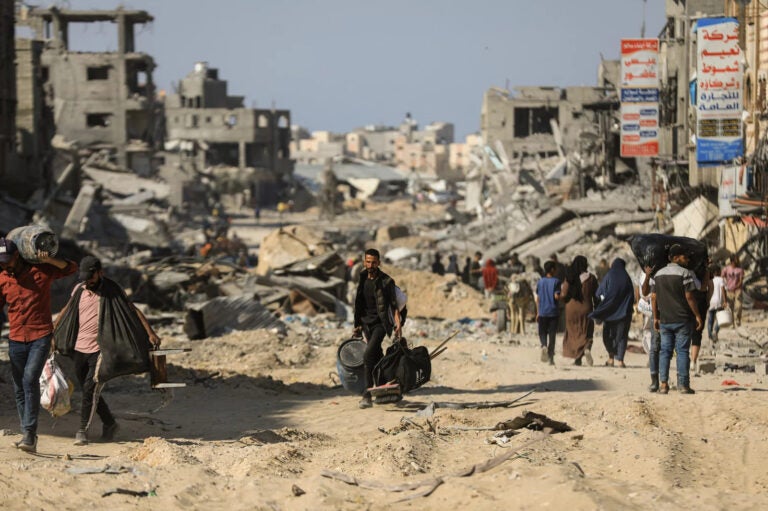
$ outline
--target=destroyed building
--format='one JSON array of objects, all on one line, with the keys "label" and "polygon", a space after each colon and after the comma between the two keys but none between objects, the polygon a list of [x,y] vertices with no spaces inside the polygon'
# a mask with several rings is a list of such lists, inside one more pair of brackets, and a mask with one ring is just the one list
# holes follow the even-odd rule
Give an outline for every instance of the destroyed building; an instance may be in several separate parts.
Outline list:
[{"label": "destroyed building", "polygon": [[481,133],[486,144],[494,144],[500,140],[509,156],[514,158],[521,154],[536,155],[543,157],[555,156],[564,149],[558,146],[551,121],[556,122],[562,134],[562,144],[566,152],[579,148],[581,132],[594,130],[593,119],[585,105],[599,101],[605,97],[603,89],[598,87],[539,87],[517,87],[512,91],[495,87],[490,88],[484,95],[481,116]]},{"label": "destroyed building", "polygon": [[[41,57],[41,69],[48,105],[52,108],[57,134],[69,141],[76,141],[82,146],[109,150],[117,164],[143,174],[149,174],[155,144],[163,138],[160,129],[161,114],[156,107],[152,73],[155,67],[154,59],[148,54],[136,51],[135,28],[153,21],[153,17],[145,11],[119,9],[113,10],[73,10],[22,6],[16,22],[32,29],[36,39],[45,42]],[[69,26],[76,23],[93,24],[101,22],[116,23],[118,36],[116,51],[96,52],[81,52],[70,50]]]},{"label": "destroyed building", "polygon": [[55,186],[66,179],[59,180],[68,162],[55,158],[52,149],[53,123],[50,110],[46,107],[43,87],[41,59],[43,42],[15,37],[15,28],[19,5],[10,0],[3,0],[0,5],[0,231],[4,231],[27,220],[35,210],[51,203],[47,198]]},{"label": "destroyed building", "polygon": [[6,176],[7,159],[13,148],[15,135],[15,119],[16,103],[14,61],[15,57],[14,32],[14,0],[0,0],[0,181]]},{"label": "destroyed building", "polygon": [[[181,80],[176,93],[167,97],[165,107],[167,130],[166,151],[176,151],[181,165],[191,164],[198,169],[220,165],[242,169],[255,168],[253,198],[263,205],[275,204],[282,184],[286,183],[293,171],[293,162],[290,157],[291,124],[289,110],[245,108],[243,96],[228,96],[227,82],[219,78],[217,69],[209,67],[206,62],[198,62],[187,76]],[[166,156],[166,163],[173,161]]]}]

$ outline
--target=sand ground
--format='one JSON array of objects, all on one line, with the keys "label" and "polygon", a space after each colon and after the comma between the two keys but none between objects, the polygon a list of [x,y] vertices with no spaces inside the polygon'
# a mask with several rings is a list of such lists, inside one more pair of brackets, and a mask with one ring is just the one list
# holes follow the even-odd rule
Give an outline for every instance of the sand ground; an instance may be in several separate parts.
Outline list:
[{"label": "sand ground", "polygon": [[[457,327],[462,332],[448,344],[449,349],[434,362],[432,381],[399,403],[358,410],[357,399],[334,382],[337,345],[349,336],[352,327],[328,318],[293,318],[285,338],[266,331],[238,332],[201,341],[188,341],[171,330],[160,330],[166,347],[191,347],[191,352],[169,357],[170,380],[188,383],[171,394],[151,390],[147,376],[126,377],[110,382],[104,394],[122,426],[114,443],[100,443],[98,420],[87,446],[73,446],[78,420],[75,412],[55,420],[42,411],[38,455],[24,454],[10,445],[19,438],[6,349],[0,350],[0,507],[5,510],[78,510],[96,504],[109,509],[294,510],[335,509],[571,509],[575,510],[676,509],[768,509],[768,406],[768,380],[755,373],[717,371],[692,378],[695,395],[651,395],[645,354],[627,353],[627,369],[604,367],[605,349],[595,342],[595,367],[577,367],[558,353],[555,366],[541,364],[532,322],[527,335],[496,334],[487,314],[487,323],[410,319],[404,333],[413,343],[433,347]],[[479,430],[521,415],[530,410],[571,425],[572,431],[553,435],[523,429],[502,445],[488,443],[496,431]],[[437,477],[444,481],[428,496],[409,499],[421,490],[394,492],[372,486],[426,481]],[[514,450],[517,454],[493,469],[465,477],[450,475]],[[455,409],[450,404],[515,400],[531,390],[535,392],[507,408]],[[364,483],[356,486],[322,476],[325,470],[343,473]],[[724,345],[739,346],[739,335],[732,328],[721,335]],[[752,329],[768,326],[758,313],[749,313]],[[415,416],[431,403],[439,403],[432,418]],[[140,496],[121,493],[105,494],[118,489],[139,492]],[[258,233],[244,229],[240,235],[258,239]],[[721,350],[718,363],[727,360]]]},{"label": "sand ground", "polygon": [[[561,509],[767,509],[768,497],[765,461],[768,451],[767,383],[753,373],[707,374],[693,378],[694,396],[648,394],[645,355],[628,353],[628,369],[576,366],[558,355],[554,368],[539,362],[535,336],[499,336],[481,328],[452,340],[446,353],[435,361],[432,381],[400,403],[359,410],[356,397],[335,386],[328,374],[334,370],[336,346],[349,330],[296,325],[283,340],[263,331],[233,333],[224,337],[194,342],[165,338],[168,346],[193,346],[191,353],[175,356],[170,378],[187,382],[161,410],[165,396],[150,389],[146,377],[123,378],[110,383],[105,394],[122,425],[115,442],[73,446],[77,420],[73,412],[55,421],[42,412],[38,456],[24,454],[11,446],[18,429],[9,382],[0,383],[0,424],[7,436],[0,443],[0,503],[3,509],[79,509],[84,503],[101,502],[115,509]],[[430,496],[397,503],[414,493],[366,489],[320,476],[325,469],[391,485],[448,475],[525,445],[518,456],[489,471],[463,478],[449,477]],[[494,431],[465,431],[456,428],[489,427],[522,414],[527,409],[570,424],[574,431],[550,435],[525,429],[502,446],[487,443]],[[510,408],[468,409],[437,408],[429,420],[413,416],[430,403],[462,403],[512,400],[531,390],[536,391]],[[111,467],[117,473],[73,474],[70,470]],[[153,493],[146,497],[104,493],[117,488]],[[416,342],[433,348],[441,338],[415,338]],[[412,329],[429,329],[429,323],[414,320]],[[603,347],[595,346],[596,362],[604,360]],[[739,386],[722,386],[724,379],[737,379]],[[90,434],[95,441],[101,431],[98,424]],[[294,485],[306,493],[294,497]]]}]

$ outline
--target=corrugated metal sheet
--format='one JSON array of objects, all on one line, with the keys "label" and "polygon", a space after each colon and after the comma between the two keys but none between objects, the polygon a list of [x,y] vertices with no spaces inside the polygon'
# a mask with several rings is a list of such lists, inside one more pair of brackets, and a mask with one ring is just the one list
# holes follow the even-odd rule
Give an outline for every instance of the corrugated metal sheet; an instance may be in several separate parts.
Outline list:
[{"label": "corrugated metal sheet", "polygon": [[233,297],[218,297],[202,304],[189,305],[185,325],[185,331],[190,339],[199,339],[220,336],[232,331],[276,328],[282,334],[286,334],[286,327],[284,323],[273,316],[271,312],[254,299],[253,295],[242,295]]}]

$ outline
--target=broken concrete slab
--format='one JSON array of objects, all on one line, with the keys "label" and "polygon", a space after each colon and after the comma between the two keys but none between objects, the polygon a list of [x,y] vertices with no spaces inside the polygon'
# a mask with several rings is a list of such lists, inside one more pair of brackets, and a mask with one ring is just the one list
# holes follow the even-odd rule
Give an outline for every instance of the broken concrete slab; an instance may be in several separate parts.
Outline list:
[{"label": "broken concrete slab", "polygon": [[637,222],[646,222],[652,220],[656,214],[652,212],[620,212],[604,215],[597,215],[586,218],[581,222],[585,232],[599,232],[604,229],[611,226],[621,224],[631,224]]},{"label": "broken concrete slab", "polygon": [[674,235],[700,239],[706,235],[710,230],[716,228],[719,214],[719,209],[717,205],[702,196],[699,196],[676,215],[673,217]]},{"label": "broken concrete slab", "polygon": [[507,234],[507,239],[489,248],[484,253],[485,257],[495,259],[508,253],[526,242],[538,237],[544,231],[555,226],[562,224],[574,215],[561,207],[554,207],[536,218],[531,223],[522,230],[514,229],[510,230]]},{"label": "broken concrete slab", "polygon": [[283,268],[315,256],[333,251],[329,244],[323,239],[323,232],[303,226],[292,225],[278,229],[263,238],[259,252],[259,262],[255,272],[259,275],[265,275],[277,269]]},{"label": "broken concrete slab", "polygon": [[556,254],[560,252],[564,249],[579,242],[584,236],[584,232],[580,226],[571,226],[555,233],[535,240],[517,248],[517,251],[521,260],[530,256],[535,256],[542,260],[547,258],[552,254]]},{"label": "broken concrete slab", "polygon": [[[344,261],[337,252],[329,252],[299,261],[298,261],[279,270],[275,273],[306,274],[334,274],[339,277],[343,277]],[[343,271],[339,275],[339,267]]]},{"label": "broken concrete slab", "polygon": [[91,179],[96,182],[111,193],[121,197],[131,196],[144,191],[153,191],[155,199],[164,200],[168,198],[170,193],[170,189],[169,184],[149,179],[139,177],[132,173],[101,170],[90,167],[84,167],[83,172]]},{"label": "broken concrete slab", "polygon": [[86,218],[94,201],[94,197],[96,192],[96,188],[89,184],[83,184],[74,203],[71,208],[63,226],[62,233],[62,238],[76,238],[82,231],[84,218]]},{"label": "broken concrete slab", "polygon": [[638,201],[637,199],[626,197],[607,197],[598,199],[590,198],[566,201],[560,206],[566,210],[581,216],[601,213],[606,214],[621,211],[647,211],[651,209],[649,204],[645,204],[645,201]]}]

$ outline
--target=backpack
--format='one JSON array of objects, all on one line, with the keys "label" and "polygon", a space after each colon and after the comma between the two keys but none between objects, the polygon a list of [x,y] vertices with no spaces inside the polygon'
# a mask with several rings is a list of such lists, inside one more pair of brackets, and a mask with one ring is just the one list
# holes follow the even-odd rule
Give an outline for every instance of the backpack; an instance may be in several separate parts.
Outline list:
[{"label": "backpack", "polygon": [[431,373],[431,362],[428,349],[422,345],[412,349],[408,349],[406,338],[402,338],[387,348],[385,355],[375,367],[373,371],[374,385],[379,386],[394,381],[400,385],[401,392],[405,393],[420,387],[430,379]]}]

